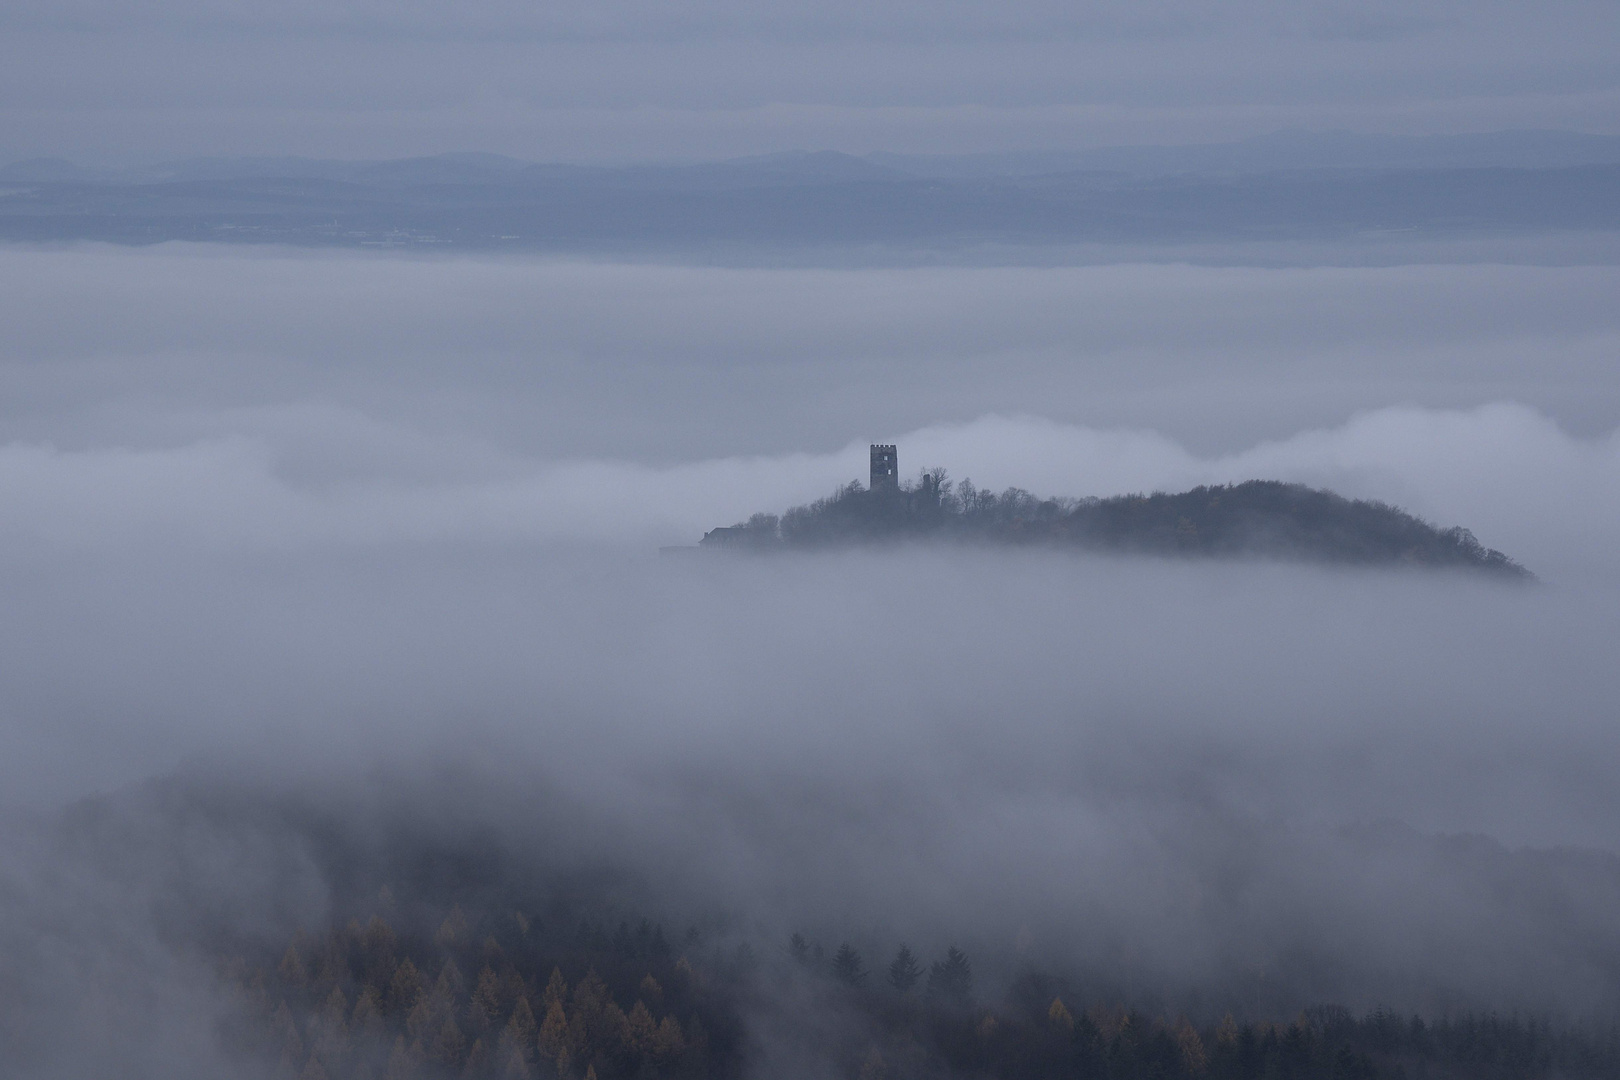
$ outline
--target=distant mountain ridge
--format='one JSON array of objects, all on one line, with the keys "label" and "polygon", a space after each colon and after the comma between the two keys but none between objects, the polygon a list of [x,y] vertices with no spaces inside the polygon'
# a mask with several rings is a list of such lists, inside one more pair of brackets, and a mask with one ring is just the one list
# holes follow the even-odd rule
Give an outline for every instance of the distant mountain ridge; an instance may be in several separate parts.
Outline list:
[{"label": "distant mountain ridge", "polygon": [[656,178],[667,182],[683,175],[713,180],[726,176],[799,183],[918,178],[954,179],[1005,179],[1075,172],[1117,172],[1133,176],[1202,175],[1321,169],[1551,168],[1620,163],[1620,137],[1549,129],[1421,136],[1285,130],[1238,141],[1176,145],[1119,145],[1085,148],[942,154],[876,152],[860,155],[828,150],[782,152],[708,161],[589,165],[534,161],[485,152],[454,152],[397,159],[324,159],[296,156],[199,157],[124,168],[82,166],[61,158],[34,158],[0,167],[0,180],[15,182],[153,183],[277,177],[340,180],[355,182],[484,183],[578,175]]},{"label": "distant mountain ridge", "polygon": [[0,171],[0,240],[35,242],[86,240],[138,244],[176,240],[313,246],[420,245],[578,252],[800,249],[935,251],[1002,245],[1137,244],[1457,237],[1556,232],[1620,232],[1620,139],[1552,133],[1513,133],[1435,141],[1286,134],[1247,143],[938,158],[799,151],[708,163],[599,166],[533,163],[493,154],[450,154],[393,161],[322,161],[300,158],[199,159],[131,170],[86,169],[55,159],[18,163]]},{"label": "distant mountain ridge", "polygon": [[921,175],[959,179],[1025,176],[1078,171],[1119,172],[1137,176],[1236,174],[1292,170],[1345,169],[1555,168],[1582,165],[1620,163],[1620,137],[1560,131],[1534,130],[1434,136],[1370,135],[1344,131],[1322,132],[1287,130],[1239,141],[1180,145],[1124,145],[1062,151],[1035,151],[948,155],[870,154],[866,159]]}]

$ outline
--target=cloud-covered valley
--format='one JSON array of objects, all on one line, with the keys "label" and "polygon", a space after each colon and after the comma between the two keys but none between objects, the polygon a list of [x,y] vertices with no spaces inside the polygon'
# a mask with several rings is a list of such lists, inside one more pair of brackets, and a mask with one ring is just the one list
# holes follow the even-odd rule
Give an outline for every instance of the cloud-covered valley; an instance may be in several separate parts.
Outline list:
[{"label": "cloud-covered valley", "polygon": [[[1029,964],[1064,973],[1095,993],[1177,1009],[1293,1010],[1314,1000],[1420,1009],[1522,1008],[1576,1018],[1613,1012],[1620,884],[1614,776],[1620,475],[1612,267],[1498,263],[1317,269],[1168,265],[809,270],[310,256],[169,249],[0,251],[7,342],[0,360],[0,781],[9,807],[0,867],[7,1036],[39,1076],[70,1075],[110,1056],[154,1073],[217,1075],[197,928],[222,926],[269,940],[341,915],[355,892],[387,883],[400,848],[497,851],[500,873],[553,880],[602,874],[623,904],[678,923],[706,919],[769,953],[795,928],[884,957],[899,942],[969,948],[988,994]],[[863,473],[867,441],[898,441],[904,471],[938,465],[981,485],[1085,496],[1274,476],[1392,502],[1520,557],[1543,583],[1512,587],[1444,574],[934,550],[749,560],[658,558],[656,545],[694,542],[703,529],[818,497]],[[60,1026],[92,1032],[59,1058],[29,1039]]]}]

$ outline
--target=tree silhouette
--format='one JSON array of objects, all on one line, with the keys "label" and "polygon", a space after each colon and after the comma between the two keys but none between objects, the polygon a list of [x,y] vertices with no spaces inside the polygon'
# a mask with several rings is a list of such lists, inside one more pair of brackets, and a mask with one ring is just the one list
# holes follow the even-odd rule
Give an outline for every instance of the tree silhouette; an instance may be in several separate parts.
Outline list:
[{"label": "tree silhouette", "polygon": [[569,1036],[569,1027],[560,995],[551,999],[548,1005],[544,1019],[540,1026],[538,1041],[541,1050],[549,1059],[556,1060],[567,1051]]},{"label": "tree silhouette", "polygon": [[440,926],[435,935],[435,943],[442,949],[450,949],[456,947],[467,939],[469,931],[468,923],[460,906],[456,904]]},{"label": "tree silhouette", "polygon": [[480,972],[475,990],[468,1005],[467,1015],[475,1033],[482,1035],[492,1030],[500,1013],[500,986],[498,978],[492,968],[486,965]]},{"label": "tree silhouette", "polygon": [[922,973],[920,965],[907,945],[902,944],[888,968],[888,980],[891,987],[902,994],[909,991],[918,983]]},{"label": "tree silhouette", "polygon": [[424,980],[414,963],[408,957],[399,963],[390,982],[388,1005],[390,1012],[408,1014],[414,1007],[422,993]]},{"label": "tree silhouette", "polygon": [[673,1015],[666,1015],[660,1023],[653,1041],[653,1056],[661,1065],[671,1063],[684,1052],[686,1044],[681,1027]]},{"label": "tree silhouette", "polygon": [[647,1055],[653,1048],[657,1031],[657,1024],[643,1001],[638,1000],[626,1016],[626,1042],[631,1052],[637,1055]]},{"label": "tree silhouette", "polygon": [[930,995],[950,1004],[964,1005],[970,1001],[973,980],[970,962],[960,949],[952,944],[943,960],[935,961],[930,967],[928,979],[928,991]]},{"label": "tree silhouette", "polygon": [[412,1060],[406,1048],[403,1036],[398,1036],[388,1059],[385,1074],[386,1080],[411,1080],[416,1074],[415,1064]]},{"label": "tree silhouette", "polygon": [[518,997],[503,1035],[504,1040],[522,1051],[527,1059],[528,1049],[535,1041],[537,1034],[537,1026],[530,1006],[526,997]]},{"label": "tree silhouette", "polygon": [[465,1038],[456,1024],[453,1016],[447,1016],[437,1034],[431,1056],[434,1061],[447,1068],[453,1067],[459,1063],[466,1046]]},{"label": "tree silhouette", "polygon": [[840,945],[833,961],[832,970],[835,977],[851,986],[858,986],[865,980],[866,975],[860,955],[847,942]]}]

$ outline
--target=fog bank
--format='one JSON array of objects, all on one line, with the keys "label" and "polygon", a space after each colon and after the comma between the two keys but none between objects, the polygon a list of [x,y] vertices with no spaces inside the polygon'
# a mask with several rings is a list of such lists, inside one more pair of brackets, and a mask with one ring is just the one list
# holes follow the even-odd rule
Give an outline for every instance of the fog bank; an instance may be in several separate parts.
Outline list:
[{"label": "fog bank", "polygon": [[[56,285],[0,300],[16,329],[3,358],[0,466],[0,791],[0,967],[13,1049],[47,1031],[35,1076],[83,1075],[90,1061],[121,1060],[150,1075],[216,1075],[209,928],[271,942],[374,894],[415,851],[474,851],[494,882],[596,882],[623,910],[711,925],[770,956],[793,929],[882,958],[903,940],[932,956],[954,940],[972,953],[987,997],[1026,966],[1065,974],[1098,998],[1287,1016],[1309,1001],[1612,1017],[1620,951],[1615,641],[1620,641],[1620,444],[1612,412],[1564,413],[1526,392],[1549,370],[1591,402],[1613,392],[1605,269],[1493,267],[1274,272],[1180,267],[817,273],[80,252],[0,252],[11,282],[37,269]],[[980,484],[1079,496],[1275,476],[1393,502],[1523,559],[1544,584],[1519,588],[1448,574],[926,549],[763,559],[658,558],[655,545],[818,496],[864,472],[867,440],[898,441],[904,472],[936,464]],[[1240,382],[1330,357],[1344,388],[1323,421],[1305,393],[1276,399],[1266,428],[1210,398],[1206,441],[1176,419],[1198,386],[1168,376],[1219,354]],[[904,388],[975,371],[993,385],[1000,331],[1046,358],[1040,397],[916,405]],[[801,441],[814,409],[772,431],[773,409],[799,385],[821,386],[822,433]],[[933,318],[978,296],[983,340],[933,327]],[[659,409],[615,396],[641,372],[663,373]],[[1110,378],[1131,389],[1088,421],[1081,390]],[[1398,371],[1423,370],[1435,393],[1397,391]],[[1113,296],[1077,316],[1065,302],[1090,290]],[[626,415],[648,418],[636,437],[607,438]]]},{"label": "fog bank", "polygon": [[[904,939],[931,954],[953,940],[972,951],[985,995],[1026,965],[1067,974],[1093,995],[1262,1012],[1319,1000],[1425,1009],[1524,1008],[1578,1017],[1610,1010],[1620,864],[1609,851],[1620,824],[1608,789],[1617,762],[1614,592],[1505,587],[1446,576],[937,552],[735,561],[632,562],[621,557],[392,551],[321,563],[301,556],[88,568],[7,588],[8,793],[52,798],[179,769],[180,779],[7,844],[8,969],[71,970],[113,991],[159,1062],[177,1039],[206,1050],[196,939],[212,925],[274,941],[389,881],[412,851],[478,853],[465,886],[596,877],[626,909],[681,923],[715,917],[768,956],[794,928],[880,956]],[[99,1008],[72,980],[30,984],[16,1015]]]},{"label": "fog bank", "polygon": [[[288,438],[334,440],[327,427],[380,440],[399,428],[471,444],[457,456],[433,446],[437,468],[452,469],[473,450],[562,458],[610,458],[655,464],[743,455],[815,452],[989,414],[1031,414],[1069,425],[1155,429],[1203,454],[1229,453],[1398,403],[1461,410],[1505,400],[1532,406],[1581,438],[1608,434],[1620,412],[1613,362],[1620,329],[1612,298],[1620,288],[1613,250],[1595,265],[1528,264],[1510,248],[1462,255],[1417,250],[1426,265],[1338,266],[1325,262],[1275,266],[1146,264],[775,268],[374,256],[167,245],[149,250],[0,248],[0,312],[9,330],[1,361],[0,441],[48,441],[64,450],[91,445],[162,446],[282,424]],[[422,470],[424,456],[390,444],[371,454],[371,469]],[[1242,248],[1214,248],[1204,259],[1239,258]]]}]

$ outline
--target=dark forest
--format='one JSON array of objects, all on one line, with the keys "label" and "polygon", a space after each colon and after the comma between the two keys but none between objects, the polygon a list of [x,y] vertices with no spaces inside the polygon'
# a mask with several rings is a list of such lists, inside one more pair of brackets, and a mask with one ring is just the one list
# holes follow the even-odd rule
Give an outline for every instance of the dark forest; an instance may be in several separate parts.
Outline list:
[{"label": "dark forest", "polygon": [[759,1016],[776,1012],[770,1028],[797,1042],[805,1074],[868,1080],[959,1077],[1027,1078],[1364,1080],[1402,1078],[1620,1077],[1620,1030],[1556,1025],[1533,1017],[1470,1014],[1429,1019],[1379,1010],[1360,1017],[1332,1004],[1305,1009],[1293,1018],[1199,1023],[1090,996],[1064,980],[1031,968],[996,995],[975,986],[971,958],[954,946],[929,961],[904,946],[871,964],[847,943],[832,950],[797,933],[767,953],[719,942],[695,925],[675,935],[647,919],[569,924],[511,910],[472,912],[453,906],[432,932],[383,915],[407,906],[384,890],[370,919],[294,936],[281,951],[234,957],[222,964],[241,1001],[227,1034],[240,1053],[296,1080],[354,1078],[733,1078],[753,1074]]}]

